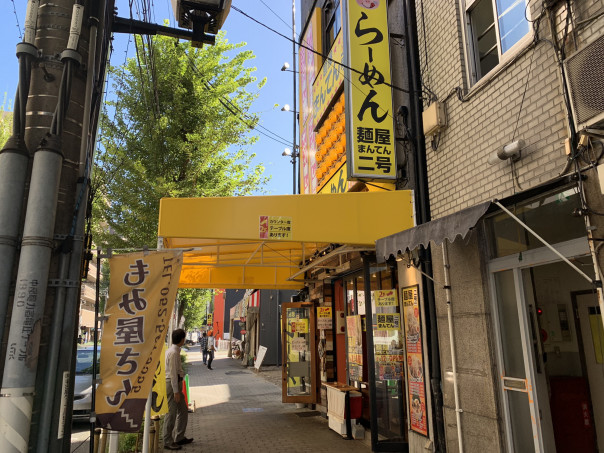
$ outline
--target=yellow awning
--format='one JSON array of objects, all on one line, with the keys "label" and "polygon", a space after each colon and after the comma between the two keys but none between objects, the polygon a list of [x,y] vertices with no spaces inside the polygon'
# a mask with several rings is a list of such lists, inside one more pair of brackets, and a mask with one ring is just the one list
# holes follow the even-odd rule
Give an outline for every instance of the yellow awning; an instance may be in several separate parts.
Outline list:
[{"label": "yellow awning", "polygon": [[164,248],[194,249],[185,252],[179,287],[183,288],[268,289],[299,289],[304,286],[302,281],[291,281],[292,277],[316,251],[333,244],[374,247],[376,240],[414,226],[412,191],[388,191],[333,194],[207,198],[168,198],[160,200],[159,233]]}]

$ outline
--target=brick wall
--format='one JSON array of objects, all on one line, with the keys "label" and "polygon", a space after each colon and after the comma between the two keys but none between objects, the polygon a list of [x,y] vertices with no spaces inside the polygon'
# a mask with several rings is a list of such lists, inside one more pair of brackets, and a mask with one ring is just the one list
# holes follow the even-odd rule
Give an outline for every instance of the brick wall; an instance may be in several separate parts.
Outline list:
[{"label": "brick wall", "polygon": [[[533,47],[529,44],[507,64],[496,70],[497,74],[485,77],[472,87],[467,80],[462,29],[463,8],[459,1],[416,0],[422,75],[426,85],[446,105],[448,126],[441,134],[437,149],[432,150],[429,138],[426,143],[430,200],[433,219],[447,215],[466,207],[494,198],[501,198],[540,184],[558,176],[566,164],[564,141],[566,137],[566,116],[558,66],[552,46],[543,40]],[[492,166],[487,163],[488,157],[506,144],[520,138],[527,142],[521,159],[516,165],[518,181],[514,182],[510,161],[504,161]],[[576,30],[578,48],[593,40],[602,31],[604,20],[600,18]],[[575,7],[575,23],[594,16],[602,6],[602,1],[592,0]],[[539,37],[551,39],[548,18],[542,19],[539,30]],[[454,91],[458,86],[463,90],[465,103],[460,101]],[[539,15],[541,1],[532,8],[534,18]],[[567,47],[569,53],[573,51],[574,44],[569,39]],[[559,20],[566,16],[562,10],[557,16]]]}]

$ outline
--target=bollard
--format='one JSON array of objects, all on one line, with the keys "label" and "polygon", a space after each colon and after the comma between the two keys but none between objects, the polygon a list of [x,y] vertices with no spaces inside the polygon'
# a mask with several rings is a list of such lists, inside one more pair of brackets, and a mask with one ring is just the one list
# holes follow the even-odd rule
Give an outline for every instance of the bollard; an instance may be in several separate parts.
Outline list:
[{"label": "bollard", "polygon": [[159,452],[160,448],[160,416],[157,416],[157,415],[152,417],[153,422],[155,430],[155,435],[154,444],[156,448],[155,449],[153,453]]},{"label": "bollard", "polygon": [[155,453],[156,449],[155,446],[155,436],[156,428],[154,423],[152,423],[149,430],[149,453]]},{"label": "bollard", "polygon": [[100,440],[102,429],[100,428],[95,428],[94,432],[94,436],[93,443],[94,441],[93,450],[94,453],[98,453],[99,452]]},{"label": "bollard", "polygon": [[100,436],[100,451],[101,453],[105,453],[106,452],[107,442],[107,431],[104,429],[102,429]]}]

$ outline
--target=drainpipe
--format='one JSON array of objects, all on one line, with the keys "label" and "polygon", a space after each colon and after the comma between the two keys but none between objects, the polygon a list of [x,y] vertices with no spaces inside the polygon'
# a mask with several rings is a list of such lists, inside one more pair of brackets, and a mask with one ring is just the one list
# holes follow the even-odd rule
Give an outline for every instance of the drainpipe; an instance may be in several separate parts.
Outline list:
[{"label": "drainpipe", "polygon": [[[81,265],[81,256],[83,244],[83,236],[87,196],[87,181],[89,170],[90,123],[92,94],[94,86],[94,73],[97,42],[97,18],[91,18],[92,22],[90,30],[86,88],[83,116],[79,164],[79,176],[76,193],[74,220],[70,231],[61,248],[56,295],[50,334],[48,356],[39,424],[39,431],[37,439],[37,452],[42,453],[55,450],[53,442],[70,442],[71,410],[73,404],[66,400],[59,400],[63,417],[54,409],[54,402],[56,395],[55,386],[57,382],[68,382],[67,388],[61,388],[61,394],[72,395],[73,386],[69,384],[73,381],[70,375],[70,367],[73,350],[75,313],[80,289]],[[83,18],[83,6],[75,4],[72,22],[69,49],[76,51]],[[61,436],[51,438],[53,419]],[[65,374],[69,379],[64,379]]]},{"label": "drainpipe", "polygon": [[[409,69],[410,104],[412,137],[416,151],[414,160],[414,171],[416,179],[415,192],[415,198],[418,216],[417,223],[421,224],[431,221],[428,186],[425,138],[423,133],[421,92],[422,94],[420,64],[417,37],[417,24],[414,0],[403,0],[405,11],[405,32],[407,47],[407,61]],[[433,282],[422,275],[423,296],[426,303],[427,312],[426,335],[429,342],[430,382],[435,427],[434,432],[435,452],[446,452],[440,358]],[[429,276],[433,276],[430,248],[420,247],[419,256],[423,272]]]},{"label": "drainpipe", "polygon": [[[75,67],[81,56],[75,51],[71,37],[68,46],[62,55],[64,66],[57,104],[50,131],[42,140],[34,155],[31,178],[15,292],[0,398],[0,443],[16,451],[26,451],[28,447],[31,424],[39,350],[42,334],[42,324],[52,253],[54,246],[54,228],[63,158],[61,135],[71,89],[71,80]],[[77,24],[73,21],[82,5],[74,5],[74,14],[72,18],[72,28]]]},{"label": "drainpipe", "polygon": [[451,353],[454,395],[457,430],[459,453],[464,453],[463,444],[461,418],[461,414],[463,411],[460,406],[458,388],[457,369],[454,330],[452,315],[450,278],[447,240],[445,239],[442,245],[443,265],[445,285],[444,287],[447,301],[447,314],[449,333],[449,338]]},{"label": "drainpipe", "polygon": [[37,48],[33,45],[38,12],[39,0],[30,0],[27,6],[24,41],[17,45],[17,53],[19,68],[19,81],[15,99],[15,108],[13,114],[13,133],[0,152],[0,327],[0,341],[4,336],[4,329],[9,300],[11,281],[17,248],[19,243],[19,229],[22,213],[29,154],[24,140],[26,113],[26,106],[29,92],[32,64],[32,60],[37,58]]}]

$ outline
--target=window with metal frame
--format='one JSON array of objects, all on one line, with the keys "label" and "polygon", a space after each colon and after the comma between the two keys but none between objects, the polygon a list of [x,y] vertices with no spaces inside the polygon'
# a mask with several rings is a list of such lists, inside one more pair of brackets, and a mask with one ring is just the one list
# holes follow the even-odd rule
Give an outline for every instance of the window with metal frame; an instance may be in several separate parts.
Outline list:
[{"label": "window with metal frame", "polygon": [[324,9],[324,37],[323,41],[324,45],[323,51],[324,55],[328,55],[341,28],[340,0],[329,0],[325,2]]},{"label": "window with metal frame", "polygon": [[465,11],[469,53],[469,67],[471,75],[471,83],[475,83],[492,70],[502,61],[502,57],[524,38],[530,32],[526,0],[465,0]]}]

